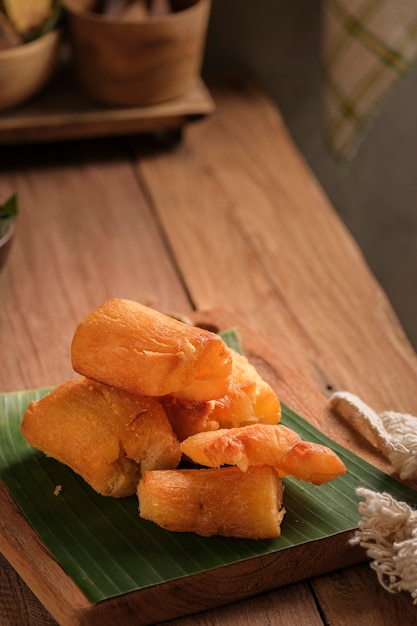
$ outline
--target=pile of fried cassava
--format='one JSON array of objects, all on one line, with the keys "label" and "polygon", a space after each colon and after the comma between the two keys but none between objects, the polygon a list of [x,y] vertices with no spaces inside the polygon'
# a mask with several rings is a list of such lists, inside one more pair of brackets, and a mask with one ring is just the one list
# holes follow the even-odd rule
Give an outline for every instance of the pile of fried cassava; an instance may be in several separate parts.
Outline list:
[{"label": "pile of fried cassava", "polygon": [[284,516],[282,476],[290,476],[319,485],[346,472],[344,464],[332,450],[319,444],[303,441],[296,432],[280,424],[281,406],[275,393],[244,356],[228,347],[218,334],[184,323],[131,300],[113,299],[94,309],[76,328],[71,347],[72,366],[80,376],[59,385],[43,398],[29,404],[20,429],[29,444],[72,468],[99,494],[119,498],[138,494],[140,516],[172,531],[186,531],[205,536],[218,535],[258,539],[280,536],[280,526]]}]

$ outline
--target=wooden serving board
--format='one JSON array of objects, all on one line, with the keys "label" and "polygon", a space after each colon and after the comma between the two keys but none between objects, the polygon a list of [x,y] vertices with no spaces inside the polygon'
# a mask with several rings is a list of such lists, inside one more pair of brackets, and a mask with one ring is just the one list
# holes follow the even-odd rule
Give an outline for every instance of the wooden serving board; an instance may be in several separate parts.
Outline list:
[{"label": "wooden serving board", "polygon": [[[348,533],[344,532],[316,541],[250,559],[162,584],[155,585],[95,604],[91,603],[51,555],[24,516],[4,485],[0,482],[0,507],[2,512],[0,524],[0,550],[46,608],[62,626],[111,626],[118,621],[124,624],[149,624],[193,613],[241,599],[309,577],[321,574],[366,560],[364,550],[348,545]],[[327,400],[322,394],[306,384],[296,373],[285,365],[285,361],[275,353],[272,346],[260,341],[246,325],[233,314],[223,311],[192,314],[193,322],[217,331],[234,326],[240,334],[245,351],[250,360],[288,406],[321,429],[337,435],[340,443],[345,444],[343,428],[335,429],[335,419],[327,410]],[[370,458],[370,451],[366,446],[350,445],[361,456]]]}]

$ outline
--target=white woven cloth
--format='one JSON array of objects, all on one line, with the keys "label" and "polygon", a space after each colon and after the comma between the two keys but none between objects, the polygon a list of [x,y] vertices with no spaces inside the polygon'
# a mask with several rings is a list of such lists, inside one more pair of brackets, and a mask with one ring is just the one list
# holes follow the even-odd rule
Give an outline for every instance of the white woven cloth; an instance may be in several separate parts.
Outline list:
[{"label": "white woven cloth", "polygon": [[[364,488],[358,488],[356,492],[364,500],[360,502],[358,509],[361,516],[356,533],[351,540],[351,544],[359,544],[365,549],[381,585],[390,592],[408,591],[417,606],[417,512],[406,503],[397,501],[388,493],[380,493]],[[331,407],[389,458],[395,470],[402,479],[417,480],[417,418],[411,415],[388,411],[378,414],[356,396],[347,392],[336,392],[330,399]]]},{"label": "white woven cloth", "polygon": [[386,493],[379,493],[360,488],[356,492],[366,500],[359,504],[359,512],[362,516],[356,533],[350,544],[360,544],[366,551],[368,556],[371,560],[371,568],[375,570],[379,581],[384,588],[391,592],[408,591],[413,599],[413,603],[417,605],[417,512],[409,507],[406,503],[397,501]]},{"label": "white woven cloth", "polygon": [[371,442],[375,447],[383,452],[391,462],[394,469],[399,475],[402,480],[411,479],[417,479],[417,418],[409,414],[387,411],[378,414],[358,397],[348,392],[336,392],[330,399],[330,403],[333,409]]}]

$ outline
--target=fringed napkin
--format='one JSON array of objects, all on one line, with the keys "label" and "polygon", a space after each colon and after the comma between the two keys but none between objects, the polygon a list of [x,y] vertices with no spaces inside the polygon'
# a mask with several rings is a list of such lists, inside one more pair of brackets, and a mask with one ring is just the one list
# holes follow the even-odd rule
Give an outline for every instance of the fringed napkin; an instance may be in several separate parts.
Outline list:
[{"label": "fringed napkin", "polygon": [[[359,503],[359,512],[362,517],[351,543],[360,545],[365,549],[381,585],[390,592],[407,591],[411,594],[414,604],[417,604],[417,512],[404,502],[399,502],[387,493],[380,493],[358,487],[357,494],[365,500]],[[417,479],[417,418],[411,415],[388,411],[378,414],[356,396],[347,392],[336,392],[330,399],[330,404],[334,410],[360,432],[389,458],[395,470],[402,479]]]},{"label": "fringed napkin", "polygon": [[325,132],[332,150],[340,160],[348,161],[352,158],[363,136],[378,112],[382,103],[391,90],[410,69],[417,57],[417,19],[416,0],[364,0],[360,2],[349,0],[323,0],[323,29],[324,111]]}]

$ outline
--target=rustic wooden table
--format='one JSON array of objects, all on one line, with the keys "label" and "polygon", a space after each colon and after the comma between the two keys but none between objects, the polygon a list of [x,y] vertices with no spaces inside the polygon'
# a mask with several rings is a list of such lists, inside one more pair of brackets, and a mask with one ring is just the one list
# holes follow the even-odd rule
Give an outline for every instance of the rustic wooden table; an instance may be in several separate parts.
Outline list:
[{"label": "rustic wooden table", "polygon": [[[343,388],[357,394],[377,410],[390,409],[417,414],[417,360],[387,299],[363,260],[362,255],[294,146],[276,108],[255,84],[237,79],[211,88],[217,109],[213,115],[188,127],[178,145],[164,149],[142,135],[2,147],[0,154],[0,192],[3,199],[17,190],[21,213],[9,261],[0,275],[0,392],[53,385],[73,376],[69,358],[69,345],[76,323],[102,301],[117,296],[137,300],[171,313],[199,311],[200,319],[236,322],[253,329],[245,335],[248,345],[267,341],[275,364],[282,374],[276,391],[292,408],[341,443],[390,473],[388,462],[328,410],[328,394]],[[211,624],[327,624],[348,625],[415,624],[417,612],[408,594],[392,595],[383,590],[366,562],[301,581],[247,599],[169,622],[180,626]],[[56,623],[19,575],[19,548],[3,551],[14,567],[2,556],[0,575],[0,623],[4,626],[43,626]],[[38,595],[35,563],[26,580]],[[0,519],[1,537],[14,532],[5,526]],[[3,502],[8,495],[2,486]]]}]

